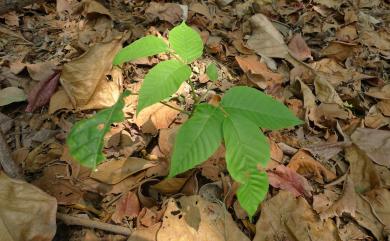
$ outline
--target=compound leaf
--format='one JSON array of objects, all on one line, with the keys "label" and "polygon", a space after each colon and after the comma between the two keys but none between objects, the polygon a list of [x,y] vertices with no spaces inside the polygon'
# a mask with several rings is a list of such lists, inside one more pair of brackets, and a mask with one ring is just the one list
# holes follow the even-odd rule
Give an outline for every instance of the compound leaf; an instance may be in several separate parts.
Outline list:
[{"label": "compound leaf", "polygon": [[202,40],[197,32],[193,29],[185,24],[185,22],[183,22],[171,30],[169,34],[169,42],[173,50],[179,55],[181,59],[187,63],[189,63],[195,60],[200,57],[203,53],[203,44]]},{"label": "compound leaf", "polygon": [[249,87],[241,86],[239,87],[235,87],[226,92],[222,99],[221,104],[227,113],[235,115],[242,115],[255,122],[257,126],[270,129],[272,130],[296,125],[302,123],[302,121],[295,117],[293,113],[284,105],[276,100],[260,91]]},{"label": "compound leaf", "polygon": [[206,73],[208,77],[211,81],[216,81],[218,78],[218,71],[217,67],[215,63],[212,63],[208,65],[206,69]]},{"label": "compound leaf", "polygon": [[237,191],[237,197],[239,202],[241,206],[248,214],[250,218],[254,215],[261,201],[265,198],[268,191],[269,184],[267,174],[264,172],[259,172],[258,170],[254,170],[250,174],[250,176],[247,182],[241,185]]},{"label": "compound leaf", "polygon": [[146,75],[141,88],[139,92],[139,99],[138,103],[137,112],[138,114],[144,108],[160,101],[170,96],[176,92],[179,88],[181,84],[191,76],[191,70],[189,66],[180,62],[176,60],[166,60],[168,61],[161,62],[152,68]]},{"label": "compound leaf", "polygon": [[270,159],[270,147],[267,139],[256,124],[253,122],[240,115],[231,114],[224,120],[223,127],[223,133],[226,150],[226,160],[227,168],[231,176],[237,181],[242,183],[246,183],[251,173],[257,169],[257,165],[259,164],[264,167]]},{"label": "compound leaf", "polygon": [[96,115],[91,118],[79,121],[72,128],[67,139],[67,144],[70,154],[83,165],[91,168],[95,168],[97,164],[101,163],[105,158],[102,152],[104,141],[104,135],[109,131],[111,123],[124,121],[124,115],[122,110],[124,106],[124,102],[123,98],[129,95],[131,93],[126,90],[119,98],[117,102],[111,107],[98,112]]},{"label": "compound leaf", "polygon": [[119,65],[125,62],[134,60],[139,58],[146,57],[154,55],[168,51],[168,46],[163,40],[163,39],[152,35],[148,35],[135,41],[126,47],[120,50],[115,57],[113,61],[113,65]]},{"label": "compound leaf", "polygon": [[174,148],[172,156],[170,172],[169,176],[172,177],[189,169],[190,169],[204,161],[214,153],[220,145],[222,140],[222,125],[224,118],[223,112],[219,109],[208,104],[198,104],[192,117],[181,126],[176,136]]}]

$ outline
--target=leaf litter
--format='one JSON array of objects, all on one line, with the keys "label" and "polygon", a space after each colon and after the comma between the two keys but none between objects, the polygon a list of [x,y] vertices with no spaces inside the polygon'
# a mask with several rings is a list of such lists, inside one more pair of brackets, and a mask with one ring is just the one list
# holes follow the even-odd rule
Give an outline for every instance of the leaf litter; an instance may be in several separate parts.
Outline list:
[{"label": "leaf litter", "polygon": [[[389,69],[390,43],[388,24],[389,3],[385,1],[282,1],[165,1],[94,1],[59,0],[55,2],[43,2],[0,16],[0,129],[16,163],[22,168],[26,181],[12,181],[1,174],[1,185],[11,186],[20,192],[13,194],[1,193],[9,201],[0,204],[1,210],[12,218],[23,217],[31,223],[29,229],[13,228],[21,232],[1,232],[7,240],[53,240],[66,236],[73,240],[141,240],[145,241],[184,240],[287,240],[389,240],[390,231],[390,176],[388,152],[390,105]],[[80,166],[68,155],[65,141],[71,126],[78,120],[88,118],[97,110],[111,106],[126,87],[136,94],[150,66],[169,57],[163,54],[124,64],[121,70],[112,66],[113,57],[122,46],[150,33],[166,38],[168,29],[184,20],[199,32],[206,46],[206,55],[191,66],[198,69],[191,78],[200,94],[209,89],[209,100],[218,99],[233,85],[254,86],[286,104],[305,124],[294,129],[266,132],[271,144],[271,163],[267,168],[271,187],[253,220],[249,219],[234,197],[238,186],[227,174],[223,145],[202,165],[173,179],[166,179],[177,129],[188,117],[178,110],[188,111],[191,107],[189,87],[184,85],[168,102],[176,111],[162,104],[151,106],[136,115],[137,95],[125,98],[125,122],[115,124],[113,131],[106,134],[103,152],[108,159],[93,170]],[[56,209],[60,214],[80,218],[86,225],[65,227],[60,219],[55,220]],[[210,62],[217,63],[219,80],[213,82],[201,75]],[[18,214],[9,213],[11,203]],[[3,218],[3,226],[13,224]],[[18,206],[21,194],[25,203]],[[41,213],[30,212],[37,207]],[[115,232],[118,227],[126,229]]]}]

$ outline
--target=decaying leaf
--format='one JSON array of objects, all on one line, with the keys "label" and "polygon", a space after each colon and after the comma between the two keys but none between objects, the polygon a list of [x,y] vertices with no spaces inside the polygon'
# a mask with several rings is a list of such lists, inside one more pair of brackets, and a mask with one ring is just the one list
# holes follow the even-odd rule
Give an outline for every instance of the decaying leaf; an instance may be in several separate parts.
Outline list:
[{"label": "decaying leaf", "polygon": [[6,87],[8,88],[1,89],[0,92],[0,106],[4,106],[14,102],[18,102],[26,100],[27,98],[23,90],[16,87]]},{"label": "decaying leaf", "polygon": [[59,73],[55,73],[47,79],[41,80],[30,92],[28,96],[28,101],[29,103],[25,110],[28,112],[32,112],[38,108],[43,106],[47,104],[56,90],[59,83],[60,73],[58,72]]},{"label": "decaying leaf", "polygon": [[311,51],[310,49],[303,38],[301,34],[295,34],[288,44],[288,47],[294,57],[301,61],[306,60],[312,60],[313,58],[311,55]]},{"label": "decaying leaf", "polygon": [[151,2],[149,6],[146,10],[145,13],[147,17],[151,20],[159,19],[162,20],[166,21],[172,24],[178,23],[180,21],[185,19],[187,14],[188,8],[188,6],[186,10],[183,7],[185,6],[175,3],[165,3]]},{"label": "decaying leaf", "polygon": [[139,201],[137,195],[133,192],[128,192],[128,193],[122,196],[118,201],[116,205],[115,211],[112,216],[111,219],[116,223],[121,223],[125,217],[127,217],[131,219],[138,216],[138,215],[140,211],[141,210]]}]

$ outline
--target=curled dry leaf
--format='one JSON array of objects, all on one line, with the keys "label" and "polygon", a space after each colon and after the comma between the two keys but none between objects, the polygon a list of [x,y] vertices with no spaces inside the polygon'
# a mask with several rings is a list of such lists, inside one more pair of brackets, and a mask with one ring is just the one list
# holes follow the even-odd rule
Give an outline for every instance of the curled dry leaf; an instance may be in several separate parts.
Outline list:
[{"label": "curled dry leaf", "polygon": [[18,102],[26,100],[26,96],[23,90],[16,87],[6,87],[8,88],[1,89],[0,92],[0,106],[4,106],[10,104],[14,102]]},{"label": "curled dry leaf", "polygon": [[283,165],[279,165],[273,170],[267,172],[269,180],[270,185],[277,188],[291,192],[295,197],[302,196],[310,197],[313,190],[308,181],[304,177],[300,175],[290,168]]},{"label": "curled dry leaf", "polygon": [[325,103],[334,103],[343,106],[343,102],[334,88],[330,83],[327,76],[319,74],[314,80],[314,84],[317,98],[322,102]]},{"label": "curled dry leaf", "polygon": [[320,183],[329,182],[337,178],[336,174],[324,167],[321,163],[316,160],[305,151],[303,150],[299,150],[291,159],[288,165],[288,167],[300,174],[308,178],[314,178],[314,180]]},{"label": "curled dry leaf", "polygon": [[390,133],[389,131],[364,128],[357,128],[353,134],[351,135],[351,139],[353,143],[357,145],[360,149],[364,151],[369,158],[376,163],[380,165],[387,166],[385,167],[390,168],[390,158],[389,160],[390,154]]},{"label": "curled dry leaf", "polygon": [[305,199],[302,197],[295,198],[292,193],[284,191],[280,191],[277,195],[263,203],[260,219],[256,222],[256,234],[253,241],[260,241],[293,240],[306,241],[319,240],[336,241],[340,241],[336,226],[330,218],[324,221],[320,220]]},{"label": "curled dry leaf", "polygon": [[145,159],[134,157],[130,157],[126,159],[117,160],[113,160],[107,161],[99,165],[96,170],[91,173],[91,177],[104,183],[111,184],[116,184],[128,177],[142,170],[155,166],[157,164],[152,162]]},{"label": "curled dry leaf", "polygon": [[38,188],[24,181],[11,179],[2,172],[0,172],[0,237],[2,241],[24,241],[28,240],[51,241],[55,235],[56,229],[56,216],[57,204],[56,199],[50,196]]},{"label": "curled dry leaf", "polygon": [[177,200],[169,199],[167,203],[167,207],[163,219],[163,223],[157,234],[157,240],[193,241],[203,240],[224,241],[250,241],[241,231],[234,222],[230,214],[220,204],[207,201],[199,196],[184,196]]},{"label": "curled dry leaf", "polygon": [[382,87],[372,87],[367,91],[369,92],[365,92],[366,95],[379,99],[386,100],[390,100],[390,84],[389,84]]},{"label": "curled dry leaf", "polygon": [[107,8],[105,8],[102,4],[97,1],[93,0],[83,0],[76,11],[74,12],[81,12],[81,13],[84,17],[88,17],[91,18],[95,15],[104,15],[110,18],[112,18],[112,16]]},{"label": "curled dry leaf", "polygon": [[112,81],[108,81],[106,75],[110,73],[113,59],[116,54],[122,46],[122,39],[116,39],[109,42],[96,44],[80,57],[64,65],[63,68],[60,79],[61,84],[66,92],[74,108],[87,109],[96,109],[108,107],[113,105],[119,97],[121,84],[119,79],[113,77]]},{"label": "curled dry leaf", "polygon": [[189,179],[187,178],[168,178],[170,179],[165,179],[154,185],[152,185],[152,188],[163,194],[173,194],[179,192],[187,181]]}]

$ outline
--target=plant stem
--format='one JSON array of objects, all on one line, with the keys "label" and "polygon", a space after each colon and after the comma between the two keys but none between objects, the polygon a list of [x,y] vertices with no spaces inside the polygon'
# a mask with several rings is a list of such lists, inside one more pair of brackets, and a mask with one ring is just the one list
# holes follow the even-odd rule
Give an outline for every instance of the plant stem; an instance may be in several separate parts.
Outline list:
[{"label": "plant stem", "polygon": [[195,104],[197,104],[199,102],[198,99],[198,98],[195,91],[195,87],[191,80],[187,80],[187,83],[190,85],[191,89],[192,98],[193,98]]},{"label": "plant stem", "polygon": [[160,103],[166,106],[182,113],[187,114],[185,115],[189,115],[192,114],[186,111],[171,105],[165,102],[161,101],[160,102]]}]

